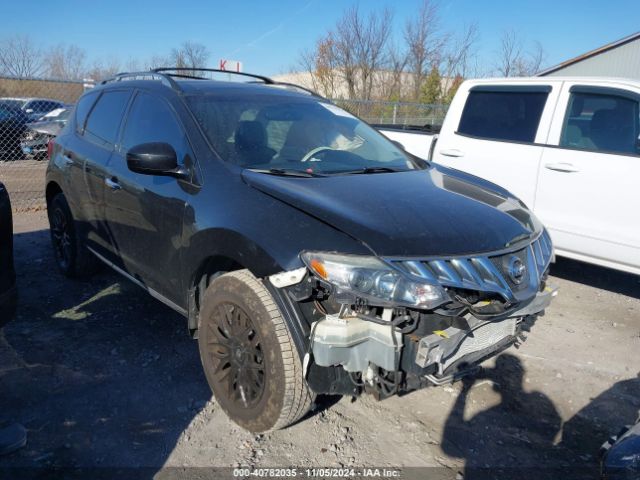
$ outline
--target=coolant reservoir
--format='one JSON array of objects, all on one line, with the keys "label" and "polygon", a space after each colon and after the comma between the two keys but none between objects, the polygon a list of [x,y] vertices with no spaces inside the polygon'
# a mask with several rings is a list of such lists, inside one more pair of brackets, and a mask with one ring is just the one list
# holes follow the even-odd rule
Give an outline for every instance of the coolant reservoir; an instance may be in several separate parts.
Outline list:
[{"label": "coolant reservoir", "polygon": [[388,325],[380,324],[354,317],[340,318],[334,315],[327,315],[324,319],[317,322],[312,341],[312,349],[314,360],[317,365],[326,367],[336,365],[341,365],[349,372],[363,372],[372,363],[387,370],[396,371],[402,345],[402,334],[395,331],[392,337],[392,327],[390,323]]}]

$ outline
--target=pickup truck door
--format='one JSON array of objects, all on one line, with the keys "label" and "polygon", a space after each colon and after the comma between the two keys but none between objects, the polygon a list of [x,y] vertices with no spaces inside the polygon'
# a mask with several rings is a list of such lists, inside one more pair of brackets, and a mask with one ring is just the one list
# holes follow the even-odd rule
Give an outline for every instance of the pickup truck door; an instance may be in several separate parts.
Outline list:
[{"label": "pickup truck door", "polygon": [[139,90],[133,100],[124,124],[121,139],[107,166],[106,190],[105,197],[106,222],[112,238],[113,246],[126,273],[149,289],[151,294],[161,299],[178,311],[185,307],[186,299],[182,298],[181,271],[182,233],[186,202],[193,189],[191,182],[172,177],[136,173],[128,169],[125,153],[134,146],[154,142],[168,143],[175,149],[180,163],[193,167],[190,163],[193,157],[186,135],[171,106],[164,98]]},{"label": "pickup truck door", "polygon": [[550,231],[559,254],[640,274],[640,217],[637,210],[640,205],[640,89],[586,86],[575,82],[565,82],[559,102],[563,109],[557,113],[550,131],[549,144],[543,153],[534,210]]},{"label": "pickup truck door", "polygon": [[456,95],[448,112],[435,146],[433,160],[438,163],[470,173],[498,184],[517,196],[530,207],[534,204],[539,164],[559,90],[559,84],[552,82],[548,85],[522,83],[507,85],[476,85],[469,88],[464,85]]}]

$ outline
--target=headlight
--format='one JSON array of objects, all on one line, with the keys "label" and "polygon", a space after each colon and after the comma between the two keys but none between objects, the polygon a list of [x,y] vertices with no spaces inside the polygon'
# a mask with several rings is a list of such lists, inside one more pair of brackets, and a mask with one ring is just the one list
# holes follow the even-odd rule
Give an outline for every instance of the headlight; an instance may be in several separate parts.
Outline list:
[{"label": "headlight", "polygon": [[302,260],[314,274],[336,287],[338,294],[347,293],[367,300],[370,304],[380,306],[408,306],[423,309],[432,309],[450,300],[442,286],[411,279],[375,257],[369,256],[345,255],[317,252],[306,252],[301,255]]}]

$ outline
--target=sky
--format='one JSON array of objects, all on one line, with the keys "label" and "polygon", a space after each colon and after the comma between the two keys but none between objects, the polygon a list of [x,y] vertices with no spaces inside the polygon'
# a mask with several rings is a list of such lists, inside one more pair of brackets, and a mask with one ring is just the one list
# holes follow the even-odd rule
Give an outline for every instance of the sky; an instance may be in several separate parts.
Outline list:
[{"label": "sky", "polygon": [[[177,0],[116,0],[91,2],[75,0],[0,0],[0,7],[4,20],[0,29],[0,40],[14,34],[27,34],[43,49],[58,44],[74,44],[83,48],[90,63],[101,59],[118,58],[124,66],[129,59],[146,59],[156,55],[164,55],[184,41],[192,41],[206,45],[211,53],[210,62],[215,67],[222,58],[242,61],[244,71],[266,75],[274,75],[295,69],[301,50],[312,48],[316,40],[334,26],[344,10],[357,3],[363,12],[390,7],[394,10],[394,35],[401,40],[403,23],[417,11],[421,0],[216,0],[205,1]],[[442,30],[455,33],[474,21],[479,25],[479,40],[475,48],[479,66],[487,71],[493,69],[502,31],[514,29],[527,47],[539,40],[546,52],[545,66],[551,66],[640,30],[638,18],[638,0],[538,0],[534,1],[439,0]]]}]

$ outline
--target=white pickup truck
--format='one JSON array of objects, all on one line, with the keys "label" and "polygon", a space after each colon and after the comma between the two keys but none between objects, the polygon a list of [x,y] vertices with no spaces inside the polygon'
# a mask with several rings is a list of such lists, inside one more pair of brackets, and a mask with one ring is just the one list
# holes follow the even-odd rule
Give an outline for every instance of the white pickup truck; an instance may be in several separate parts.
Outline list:
[{"label": "white pickup truck", "polygon": [[549,230],[559,255],[640,275],[640,82],[625,79],[540,77],[534,78],[470,80],[461,85],[451,105],[438,135],[412,130],[397,130],[381,127],[381,132],[414,155],[485,178],[511,191],[533,210]]}]

